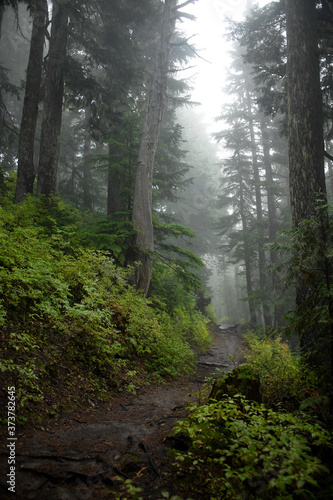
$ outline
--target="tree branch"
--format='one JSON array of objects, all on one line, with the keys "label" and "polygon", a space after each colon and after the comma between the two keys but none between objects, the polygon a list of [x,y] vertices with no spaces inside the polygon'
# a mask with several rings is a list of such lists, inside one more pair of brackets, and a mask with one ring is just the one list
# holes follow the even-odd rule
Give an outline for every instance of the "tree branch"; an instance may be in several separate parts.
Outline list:
[{"label": "tree branch", "polygon": [[186,1],[181,4],[177,6],[177,10],[182,8],[192,3],[194,3],[198,0],[188,0]]},{"label": "tree branch", "polygon": [[333,156],[328,153],[328,152],[324,150],[324,156],[330,160],[333,161]]}]

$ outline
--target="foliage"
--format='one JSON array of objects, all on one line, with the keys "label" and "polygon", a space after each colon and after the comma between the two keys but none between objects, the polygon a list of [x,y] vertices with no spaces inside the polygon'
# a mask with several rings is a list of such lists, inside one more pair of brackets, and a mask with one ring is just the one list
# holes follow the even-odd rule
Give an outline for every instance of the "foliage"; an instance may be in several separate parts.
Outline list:
[{"label": "foliage", "polygon": [[202,352],[206,350],[211,343],[211,339],[208,333],[206,326],[208,320],[197,310],[194,290],[190,288],[186,273],[175,265],[168,266],[161,263],[155,263],[154,267],[149,296],[151,301],[173,318],[176,327],[184,338],[196,349]]},{"label": "foliage", "polygon": [[248,401],[239,393],[232,397],[226,397],[221,401],[201,406],[192,405],[190,415],[185,421],[179,422],[175,428],[175,434],[181,436],[183,441],[190,443],[186,452],[175,451],[175,466],[180,474],[186,473],[188,480],[187,487],[200,498],[223,498],[227,499],[242,498],[284,499],[301,498],[316,498],[315,493],[318,489],[320,477],[327,477],[328,469],[323,465],[318,457],[321,447],[326,446],[332,447],[333,443],[329,433],[318,425],[309,423],[298,416],[277,413],[261,405]]},{"label": "foliage", "polygon": [[314,374],[310,372],[302,362],[291,351],[287,343],[282,341],[281,336],[274,339],[264,338],[260,340],[255,334],[250,333],[244,336],[244,340],[248,347],[244,354],[247,366],[255,373],[259,375],[261,393],[265,404],[270,407],[274,407],[279,406],[283,408],[283,402],[287,403],[288,400],[298,404],[302,398],[302,391],[306,388],[314,390],[317,380]]},{"label": "foliage", "polygon": [[[199,348],[208,343],[208,333],[202,316],[182,310],[180,315],[170,315],[163,308],[158,309],[127,285],[127,272],[118,267],[108,255],[96,250],[83,248],[77,236],[80,226],[68,206],[56,200],[28,198],[25,203],[16,206],[6,200],[0,208],[0,228],[2,247],[0,262],[0,316],[2,341],[1,354],[1,377],[6,384],[17,386],[17,401],[21,417],[32,404],[48,396],[51,401],[59,385],[61,401],[65,399],[62,392],[75,388],[98,397],[105,397],[113,391],[128,387],[132,390],[146,379],[192,372],[194,365],[194,354],[189,344]],[[197,328],[190,327],[193,321],[197,321]]]},{"label": "foliage", "polygon": [[128,239],[134,232],[132,223],[128,219],[128,214],[117,213],[119,214],[112,216],[99,216],[97,219],[96,216],[86,216],[80,232],[80,239],[83,245],[101,250],[110,254],[120,265],[124,265],[124,255],[128,245]]},{"label": "foliage", "polygon": [[224,398],[226,394],[232,396],[239,392],[245,395],[248,399],[264,403],[266,407],[283,412],[305,410],[309,417],[326,424],[328,420],[329,408],[329,398],[320,388],[318,375],[305,364],[303,360],[293,354],[287,343],[282,341],[280,336],[275,338],[259,337],[256,332],[244,334],[244,341],[247,346],[243,354],[246,362],[219,380],[215,381],[212,392],[211,397],[218,400]]},{"label": "foliage", "polygon": [[327,357],[331,347],[331,333],[333,322],[332,293],[332,257],[333,253],[332,240],[332,205],[325,205],[318,209],[318,217],[304,220],[294,229],[281,233],[279,241],[273,246],[274,250],[278,251],[284,260],[276,270],[285,270],[284,283],[286,287],[297,287],[300,291],[300,282],[303,287],[303,295],[302,299],[295,309],[289,312],[287,318],[290,323],[290,329],[301,337],[311,330],[315,331],[314,341],[308,343],[308,352],[303,354],[309,356],[309,361],[319,368],[318,372],[325,376],[323,368],[329,364]]}]

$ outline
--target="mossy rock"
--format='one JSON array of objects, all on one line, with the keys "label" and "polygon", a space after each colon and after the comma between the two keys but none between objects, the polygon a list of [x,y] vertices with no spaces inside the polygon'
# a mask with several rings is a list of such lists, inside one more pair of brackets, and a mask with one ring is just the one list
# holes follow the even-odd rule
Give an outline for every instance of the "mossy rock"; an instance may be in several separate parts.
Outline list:
[{"label": "mossy rock", "polygon": [[254,373],[248,366],[244,365],[233,370],[225,377],[214,382],[211,392],[209,396],[209,400],[220,401],[226,396],[233,396],[240,393],[244,395],[249,400],[261,403],[262,401],[262,396],[260,390],[260,382],[258,374]]},{"label": "mossy rock", "polygon": [[145,460],[140,457],[136,454],[132,453],[125,453],[125,454],[121,456],[120,463],[120,467],[122,472],[127,473],[133,473],[137,472],[143,468],[146,464]]}]

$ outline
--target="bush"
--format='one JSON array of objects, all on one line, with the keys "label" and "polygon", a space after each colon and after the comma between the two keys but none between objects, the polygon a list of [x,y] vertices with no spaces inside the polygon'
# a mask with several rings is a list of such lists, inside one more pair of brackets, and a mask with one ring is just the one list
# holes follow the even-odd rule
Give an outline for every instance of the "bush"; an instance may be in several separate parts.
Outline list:
[{"label": "bush", "polygon": [[323,446],[333,448],[332,436],[318,425],[309,423],[298,416],[277,413],[261,405],[246,400],[244,396],[237,394],[233,397],[225,397],[221,401],[197,407],[193,405],[189,418],[177,424],[174,431],[187,446],[187,451],[174,452],[176,469],[181,476],[185,476],[184,485],[195,498],[218,498],[233,499],[237,498],[270,499],[317,498],[315,494],[318,488],[318,479],[327,477],[328,470],[321,462],[317,455]]},{"label": "bush", "polygon": [[46,393],[51,400],[58,389],[61,399],[65,389],[77,387],[98,397],[105,397],[112,391],[128,386],[132,390],[147,378],[177,375],[193,371],[195,358],[190,344],[201,349],[208,345],[209,337],[203,317],[192,310],[190,317],[183,311],[177,315],[170,315],[163,308],[158,309],[128,285],[126,271],[118,267],[108,255],[95,250],[82,248],[76,236],[80,223],[71,217],[67,206],[55,200],[39,200],[29,199],[24,204],[14,205],[9,202],[0,209],[0,235],[3,244],[0,259],[0,325],[2,329],[2,339],[0,368],[3,387],[15,385],[20,415],[24,414],[23,408],[42,400]]}]

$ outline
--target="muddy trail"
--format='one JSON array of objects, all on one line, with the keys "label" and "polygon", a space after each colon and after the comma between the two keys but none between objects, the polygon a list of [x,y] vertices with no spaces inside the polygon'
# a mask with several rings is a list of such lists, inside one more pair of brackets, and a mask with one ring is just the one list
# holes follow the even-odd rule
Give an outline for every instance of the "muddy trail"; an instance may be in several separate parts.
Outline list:
[{"label": "muddy trail", "polygon": [[8,458],[9,451],[6,445],[6,435],[1,440],[1,464],[0,497],[6,499],[15,497],[21,500],[32,499],[45,500],[85,500],[121,498],[123,483],[128,478],[132,479],[134,485],[143,489],[139,496],[145,499],[162,499],[161,491],[168,491],[170,495],[181,494],[179,487],[170,467],[168,450],[179,445],[170,435],[176,421],[186,416],[188,403],[202,400],[207,392],[206,377],[216,377],[221,370],[230,371],[241,357],[241,332],[235,327],[219,324],[213,333],[214,341],[209,351],[199,358],[197,371],[193,377],[159,385],[154,385],[140,389],[135,395],[119,394],[109,403],[93,406],[83,412],[70,414],[53,422],[43,429],[24,428],[22,432],[17,434],[15,474],[16,495],[8,492],[7,475],[9,471]]}]

